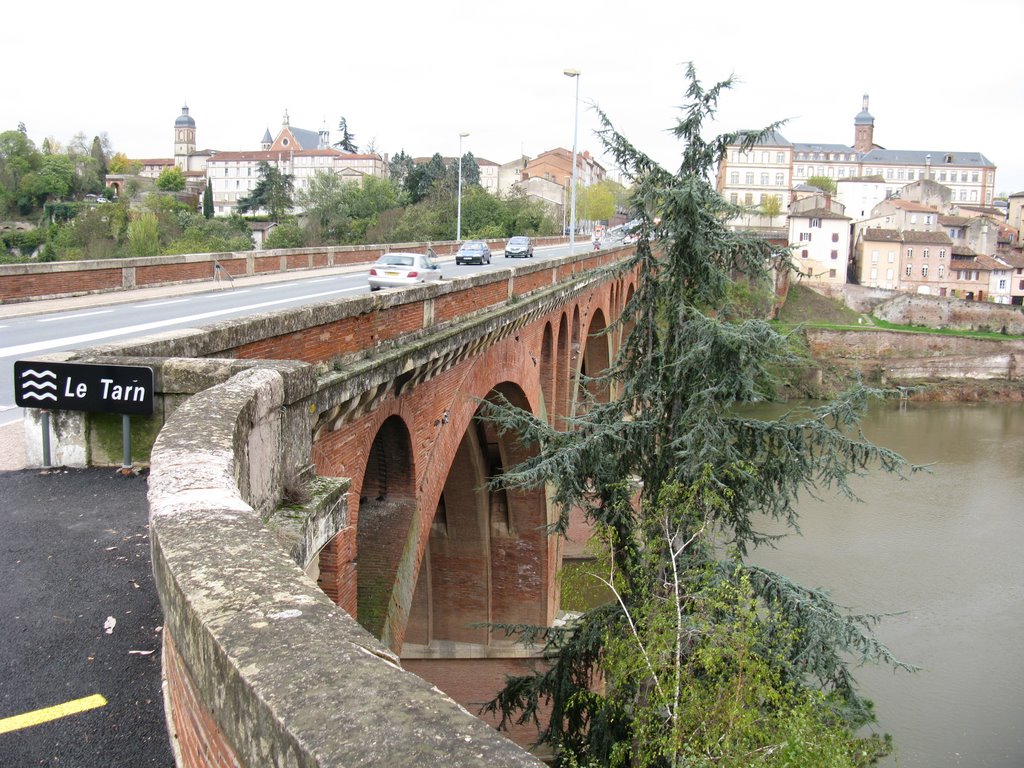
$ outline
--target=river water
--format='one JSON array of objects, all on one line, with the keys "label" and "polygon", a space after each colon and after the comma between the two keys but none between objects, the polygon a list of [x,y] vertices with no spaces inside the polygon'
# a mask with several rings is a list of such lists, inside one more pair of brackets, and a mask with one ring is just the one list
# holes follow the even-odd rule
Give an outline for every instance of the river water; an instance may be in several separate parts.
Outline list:
[{"label": "river water", "polygon": [[802,536],[789,537],[774,551],[759,551],[753,559],[805,585],[828,588],[835,601],[858,612],[896,613],[876,628],[877,636],[902,660],[921,668],[916,674],[870,665],[855,670],[862,691],[875,702],[879,730],[893,734],[896,750],[885,766],[917,767],[1021,768],[1024,764],[1024,480],[1024,406],[1017,404],[915,404],[874,406],[863,426],[870,440],[898,451],[912,463],[932,465],[929,473],[918,473],[906,481],[876,474],[853,483],[863,503],[851,502],[828,493],[823,501],[805,500],[800,504]]}]

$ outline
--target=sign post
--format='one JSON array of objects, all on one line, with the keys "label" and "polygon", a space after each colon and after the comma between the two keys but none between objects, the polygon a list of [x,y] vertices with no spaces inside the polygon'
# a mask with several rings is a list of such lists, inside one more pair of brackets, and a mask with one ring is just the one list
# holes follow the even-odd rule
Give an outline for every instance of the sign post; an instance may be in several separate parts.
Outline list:
[{"label": "sign post", "polygon": [[43,466],[49,466],[49,427],[48,410],[71,410],[122,414],[122,429],[124,448],[123,467],[131,467],[130,415],[149,415],[153,414],[154,386],[153,370],[149,367],[29,361],[16,361],[14,365],[15,389],[15,401],[18,406],[43,410]]}]

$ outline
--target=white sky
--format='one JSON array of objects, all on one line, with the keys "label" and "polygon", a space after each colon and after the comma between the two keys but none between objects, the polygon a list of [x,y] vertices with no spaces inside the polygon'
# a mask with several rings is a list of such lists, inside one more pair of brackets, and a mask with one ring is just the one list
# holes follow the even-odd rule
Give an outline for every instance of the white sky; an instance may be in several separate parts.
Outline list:
[{"label": "white sky", "polygon": [[462,150],[499,163],[572,143],[574,81],[561,73],[568,67],[580,70],[579,148],[597,154],[595,102],[634,144],[671,169],[678,164],[679,145],[669,133],[684,99],[686,61],[693,61],[705,86],[733,74],[740,80],[724,97],[712,133],[788,119],[781,133],[791,141],[853,144],[853,119],[868,93],[877,144],[890,149],[983,152],[997,167],[997,192],[1024,192],[1024,97],[1019,40],[1024,24],[1022,0],[862,0],[858,3],[752,0],[695,3],[684,0],[545,0],[339,3],[271,3],[264,0],[210,0],[203,4],[129,0],[57,1],[46,4],[14,3],[5,8],[2,60],[8,73],[0,103],[0,130],[12,130],[22,121],[38,147],[47,136],[66,144],[78,132],[109,135],[114,149],[139,159],[173,155],[173,123],[186,102],[197,125],[197,146],[225,151],[257,149],[265,129],[276,135],[286,108],[293,127],[318,130],[325,120],[336,142],[338,118],[344,116],[361,149],[372,139],[381,154],[457,155],[459,132],[469,131]]}]

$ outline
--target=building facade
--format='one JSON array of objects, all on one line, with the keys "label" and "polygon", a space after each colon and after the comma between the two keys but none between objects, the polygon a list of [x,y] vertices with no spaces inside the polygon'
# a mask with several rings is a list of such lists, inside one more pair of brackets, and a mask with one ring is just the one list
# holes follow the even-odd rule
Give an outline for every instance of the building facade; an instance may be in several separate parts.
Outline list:
[{"label": "building facade", "polygon": [[790,188],[816,176],[828,178],[838,182],[844,179],[867,177],[880,177],[887,197],[894,197],[910,182],[928,179],[947,187],[954,202],[990,206],[995,194],[996,166],[981,153],[944,150],[887,150],[874,143],[874,119],[868,110],[868,97],[864,96],[862,111],[854,117],[854,143],[850,145],[822,143],[791,143],[776,130],[745,153],[739,143],[728,147],[719,165],[717,187],[724,197],[740,204],[757,205],[766,194],[780,194],[786,204]]},{"label": "building facade", "polygon": [[792,245],[791,262],[804,281],[821,285],[841,285],[846,284],[850,249],[850,220],[843,212],[841,204],[825,195],[803,199],[794,205],[796,209],[789,216],[789,240]]}]

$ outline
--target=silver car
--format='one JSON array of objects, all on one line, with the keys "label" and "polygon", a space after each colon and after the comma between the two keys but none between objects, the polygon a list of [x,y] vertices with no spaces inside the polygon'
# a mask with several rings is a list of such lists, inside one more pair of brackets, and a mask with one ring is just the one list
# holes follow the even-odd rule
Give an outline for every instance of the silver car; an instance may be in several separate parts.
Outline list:
[{"label": "silver car", "polygon": [[505,257],[516,257],[533,258],[534,254],[534,248],[532,240],[528,237],[524,236],[516,236],[509,239],[505,247],[504,252]]},{"label": "silver car", "polygon": [[375,291],[385,287],[404,287],[426,282],[440,280],[442,276],[441,269],[430,257],[424,254],[409,252],[393,252],[382,255],[371,267],[368,279],[370,290]]}]

